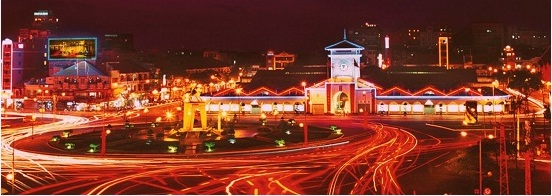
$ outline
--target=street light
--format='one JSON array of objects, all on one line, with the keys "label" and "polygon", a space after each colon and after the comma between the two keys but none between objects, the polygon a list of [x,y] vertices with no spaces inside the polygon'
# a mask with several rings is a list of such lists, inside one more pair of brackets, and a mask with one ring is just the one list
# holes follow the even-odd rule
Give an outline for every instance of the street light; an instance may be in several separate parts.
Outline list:
[{"label": "street light", "polygon": [[302,127],[303,128],[304,138],[304,145],[308,145],[308,125],[305,123],[299,123],[299,127]]},{"label": "street light", "polygon": [[[12,130],[12,165],[12,172],[6,176],[7,180],[12,180],[11,194],[15,195],[14,191],[15,183],[15,140],[16,142],[15,136],[15,132],[16,131]],[[10,179],[10,175],[11,173],[11,179]]]},{"label": "street light", "polygon": [[262,126],[266,125],[266,115],[267,114],[261,113],[260,117],[260,121]]},{"label": "street light", "polygon": [[160,92],[156,89],[155,88],[152,92],[152,93],[154,96],[154,100],[152,101],[156,102],[157,100],[157,94]]},{"label": "street light", "polygon": [[169,111],[168,110],[165,114],[166,120],[169,122],[173,120],[173,113]]},{"label": "street light", "polygon": [[32,130],[31,135],[31,139],[34,139],[34,122],[36,121],[36,117],[33,113],[33,115],[31,115],[31,119],[30,119],[32,127],[31,132]]},{"label": "street light", "polygon": [[221,111],[222,102],[220,103],[219,104],[218,110],[217,121],[217,128],[219,132],[222,132],[221,125],[222,127],[221,122],[222,118],[226,118],[226,114],[227,115],[225,111]]},{"label": "street light", "polygon": [[492,109],[495,121],[496,122],[495,104],[495,91],[496,85],[497,87],[499,83],[498,80],[496,80],[492,82],[492,97],[493,95],[492,106],[493,108]]},{"label": "street light", "polygon": [[364,129],[367,130],[367,114],[368,112],[367,107],[368,101],[367,103],[367,98],[366,91],[364,91],[362,92],[364,99],[364,111],[362,111],[362,108],[361,111],[362,112],[364,112]]},{"label": "street light", "polygon": [[[490,134],[491,135],[486,135],[483,137],[479,136],[478,147],[478,156],[479,170],[478,174],[479,180],[479,194],[482,194],[483,190],[483,182],[482,163],[482,142],[485,137],[489,137],[487,138],[492,139],[494,138],[494,135]],[[468,132],[462,131],[461,134],[462,137],[466,137]]]},{"label": "street light", "polygon": [[277,109],[273,111],[273,113],[275,120],[275,124],[277,124],[277,116],[279,113]]},{"label": "street light", "polygon": [[238,97],[238,111],[240,114],[242,110],[240,96],[242,89],[243,88],[238,88],[235,90]]},{"label": "street light", "polygon": [[301,85],[303,87],[304,97],[304,116],[306,121],[307,106],[306,103],[307,105],[307,99],[306,86],[306,82],[302,82]]},{"label": "street light", "polygon": [[106,151],[106,138],[108,134],[110,134],[112,126],[110,125],[112,124],[108,124],[105,128],[104,126],[103,129],[101,133],[101,155],[104,156]]}]

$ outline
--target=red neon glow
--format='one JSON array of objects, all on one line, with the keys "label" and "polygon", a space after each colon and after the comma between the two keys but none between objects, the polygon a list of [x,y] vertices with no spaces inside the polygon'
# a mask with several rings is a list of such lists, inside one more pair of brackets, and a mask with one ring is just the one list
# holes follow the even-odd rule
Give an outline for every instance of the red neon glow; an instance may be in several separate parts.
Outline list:
[{"label": "red neon glow", "polygon": [[424,94],[425,92],[430,91],[434,92],[434,93],[442,96],[446,96],[446,94],[441,91],[437,89],[432,86],[429,86],[425,88],[414,93],[412,94],[415,96],[419,96]]}]

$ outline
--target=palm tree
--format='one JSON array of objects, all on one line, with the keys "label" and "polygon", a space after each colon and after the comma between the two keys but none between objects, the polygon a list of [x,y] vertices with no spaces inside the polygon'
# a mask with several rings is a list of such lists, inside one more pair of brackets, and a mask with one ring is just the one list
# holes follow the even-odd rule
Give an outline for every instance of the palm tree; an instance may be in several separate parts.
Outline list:
[{"label": "palm tree", "polygon": [[91,152],[97,152],[97,147],[100,145],[96,144],[92,144],[94,143],[90,144],[89,147],[92,148],[88,151]]},{"label": "palm tree", "polygon": [[[542,78],[542,73],[538,72],[531,73],[531,71],[526,69],[517,69],[510,73],[508,87],[517,90],[525,96],[521,99],[527,103],[529,95],[533,92],[539,90],[543,87],[543,83],[541,82]],[[528,104],[525,104],[526,110],[528,109]]]},{"label": "palm tree", "polygon": [[211,141],[212,142],[207,142],[203,144],[207,147],[207,150],[205,151],[210,152],[213,150],[211,148],[215,146],[215,142]]},{"label": "palm tree", "polygon": [[71,130],[65,130],[64,132],[63,130],[62,136],[66,138],[68,138],[71,134],[72,133],[74,132]]},{"label": "palm tree", "polygon": [[62,138],[58,135],[54,135],[56,136],[52,136],[51,141],[60,142],[58,141]]},{"label": "palm tree", "polygon": [[75,144],[73,143],[65,143],[66,149],[74,149],[75,148]]},{"label": "palm tree", "polygon": [[278,139],[274,141],[276,142],[274,143],[276,143],[278,147],[282,147],[285,146],[285,140],[283,139]]},{"label": "palm tree", "polygon": [[178,149],[178,146],[170,145],[168,147],[168,152],[171,153],[176,153]]}]

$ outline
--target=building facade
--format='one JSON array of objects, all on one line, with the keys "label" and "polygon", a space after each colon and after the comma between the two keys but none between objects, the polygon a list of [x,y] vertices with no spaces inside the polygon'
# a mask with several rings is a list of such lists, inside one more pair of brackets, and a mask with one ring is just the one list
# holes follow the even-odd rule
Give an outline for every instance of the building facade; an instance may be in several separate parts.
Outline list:
[{"label": "building facade", "polygon": [[[389,87],[385,89],[374,83],[370,82],[370,78],[361,78],[359,63],[363,53],[364,47],[348,40],[344,34],[344,39],[325,48],[328,52],[328,56],[330,60],[330,70],[329,77],[313,84],[302,83],[285,90],[277,91],[263,87],[245,93],[237,89],[229,89],[211,96],[204,96],[207,112],[252,113],[250,114],[269,113],[275,115],[289,113],[333,114],[338,115],[353,113],[390,114],[401,114],[405,115],[416,114],[461,114],[466,112],[466,103],[475,104],[474,111],[489,113],[503,113],[507,107],[509,95],[501,92],[494,88],[462,86],[446,91],[438,89],[429,85],[414,92],[397,87]],[[422,81],[409,81],[413,82],[424,82]]]},{"label": "building facade", "polygon": [[266,55],[266,66],[268,70],[282,70],[291,65],[295,62],[295,55],[284,52],[283,52],[276,54],[272,51],[268,51]]}]

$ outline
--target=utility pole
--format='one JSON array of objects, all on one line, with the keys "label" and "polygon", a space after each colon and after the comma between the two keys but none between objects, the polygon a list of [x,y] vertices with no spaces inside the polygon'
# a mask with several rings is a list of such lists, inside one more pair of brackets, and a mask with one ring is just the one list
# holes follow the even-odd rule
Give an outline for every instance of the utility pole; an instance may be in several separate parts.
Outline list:
[{"label": "utility pole", "polygon": [[56,118],[57,102],[57,95],[55,94],[53,95],[52,96],[53,101],[52,112],[53,115],[52,122],[55,122]]},{"label": "utility pole", "polygon": [[499,169],[500,175],[499,173],[500,191],[500,195],[509,195],[509,182],[508,167],[507,162],[508,164],[508,156],[506,152],[506,143],[505,139],[506,135],[505,132],[505,128],[503,124],[500,124],[496,126],[500,126],[499,133],[499,158]]},{"label": "utility pole", "polygon": [[531,192],[531,167],[532,153],[530,149],[528,149],[525,153],[525,195],[532,195]]}]

